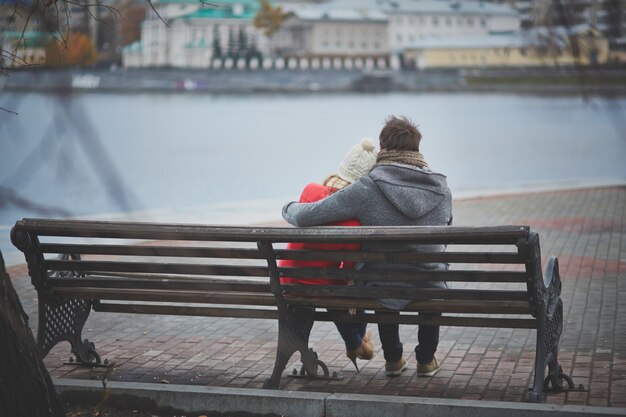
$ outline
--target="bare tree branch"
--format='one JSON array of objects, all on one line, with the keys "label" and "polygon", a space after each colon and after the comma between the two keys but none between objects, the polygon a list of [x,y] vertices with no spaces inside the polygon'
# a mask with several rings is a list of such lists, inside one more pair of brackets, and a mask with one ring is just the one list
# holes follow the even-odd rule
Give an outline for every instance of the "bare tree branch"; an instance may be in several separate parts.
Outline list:
[{"label": "bare tree branch", "polygon": [[151,8],[155,13],[160,20],[164,23],[166,27],[169,27],[168,23],[166,22],[158,12],[154,6],[152,2],[152,0],[147,0],[147,1]]},{"label": "bare tree branch", "polygon": [[24,26],[22,29],[21,35],[17,42],[13,51],[13,55],[17,55],[17,51],[21,42],[22,42],[23,40],[25,45],[26,43],[24,39],[24,35],[28,26],[30,20],[37,9],[37,2],[34,2],[32,8],[31,8],[24,24]]},{"label": "bare tree branch", "polygon": [[32,201],[21,196],[11,189],[0,185],[0,210],[4,209],[11,205],[30,211],[43,216],[56,216],[69,217],[72,213],[62,208],[51,207],[47,204],[40,204]]},{"label": "bare tree branch", "polygon": [[206,6],[210,7],[219,8],[220,6],[219,4],[205,1],[206,0],[199,0],[199,2],[204,6],[202,7]]},{"label": "bare tree branch", "polygon": [[558,12],[559,20],[558,25],[564,28],[571,51],[574,58],[574,67],[578,75],[580,89],[581,95],[584,101],[589,101],[589,95],[586,86],[587,86],[585,69],[582,63],[580,46],[577,37],[573,36],[570,36],[572,24],[572,20],[566,8],[563,4],[562,0],[554,0],[557,12]]},{"label": "bare tree branch", "polygon": [[10,110],[0,106],[0,111],[3,111],[14,115],[18,115],[18,113],[14,111]]}]

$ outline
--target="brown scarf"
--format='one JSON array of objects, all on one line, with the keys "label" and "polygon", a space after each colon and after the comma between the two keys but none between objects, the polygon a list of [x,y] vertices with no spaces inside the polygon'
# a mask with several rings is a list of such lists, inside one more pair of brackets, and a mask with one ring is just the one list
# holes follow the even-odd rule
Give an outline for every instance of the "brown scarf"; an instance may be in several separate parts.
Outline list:
[{"label": "brown scarf", "polygon": [[423,156],[420,152],[416,151],[408,151],[386,150],[382,149],[379,153],[378,152],[376,165],[384,164],[397,163],[406,165],[413,166],[420,168],[428,168],[428,165],[425,160]]}]

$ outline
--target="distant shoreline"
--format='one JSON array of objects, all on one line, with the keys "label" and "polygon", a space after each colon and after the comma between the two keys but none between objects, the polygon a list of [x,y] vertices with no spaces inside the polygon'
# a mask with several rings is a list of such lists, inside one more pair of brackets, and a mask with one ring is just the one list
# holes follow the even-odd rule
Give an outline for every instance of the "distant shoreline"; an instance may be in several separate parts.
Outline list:
[{"label": "distant shoreline", "polygon": [[584,95],[621,96],[626,95],[626,68],[620,67],[607,68],[555,69],[495,69],[395,71],[317,70],[195,70],[166,68],[162,69],[81,69],[49,70],[45,69],[9,70],[4,76],[0,75],[0,91],[21,92],[77,93],[179,93],[202,94],[255,94],[259,93],[276,94],[371,93],[406,92],[411,93],[502,93],[544,95]]}]

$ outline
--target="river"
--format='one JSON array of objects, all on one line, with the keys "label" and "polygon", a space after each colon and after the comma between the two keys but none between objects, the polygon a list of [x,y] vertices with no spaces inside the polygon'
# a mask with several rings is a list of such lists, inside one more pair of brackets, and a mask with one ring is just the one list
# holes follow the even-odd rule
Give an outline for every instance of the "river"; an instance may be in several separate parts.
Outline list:
[{"label": "river", "polygon": [[18,114],[0,110],[0,187],[4,201],[0,201],[0,249],[4,253],[13,250],[8,240],[9,226],[22,217],[112,216],[124,212],[123,218],[150,221],[186,221],[208,223],[251,223],[280,218],[281,203],[297,198],[305,183],[319,181],[335,171],[347,149],[365,136],[377,137],[387,114],[405,114],[419,125],[423,135],[422,152],[433,169],[446,174],[456,197],[567,186],[626,183],[626,98],[592,98],[494,94],[315,94],[287,95],[115,94],[80,94],[65,96],[52,94],[4,92],[0,97],[0,106]]}]

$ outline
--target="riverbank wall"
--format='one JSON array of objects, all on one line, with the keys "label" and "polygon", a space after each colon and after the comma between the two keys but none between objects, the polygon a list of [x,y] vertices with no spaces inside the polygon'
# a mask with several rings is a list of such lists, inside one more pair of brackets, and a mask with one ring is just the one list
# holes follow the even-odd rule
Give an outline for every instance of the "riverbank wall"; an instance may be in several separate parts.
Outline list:
[{"label": "riverbank wall", "polygon": [[594,69],[500,69],[400,71],[382,70],[359,71],[355,70],[276,70],[225,69],[217,70],[190,70],[166,68],[158,69],[78,69],[58,70],[34,69],[9,71],[0,75],[0,91],[99,92],[131,93],[138,92],[168,93],[173,92],[231,94],[264,93],[334,93],[357,92],[499,92],[527,94],[563,94],[626,95],[626,66]]}]

